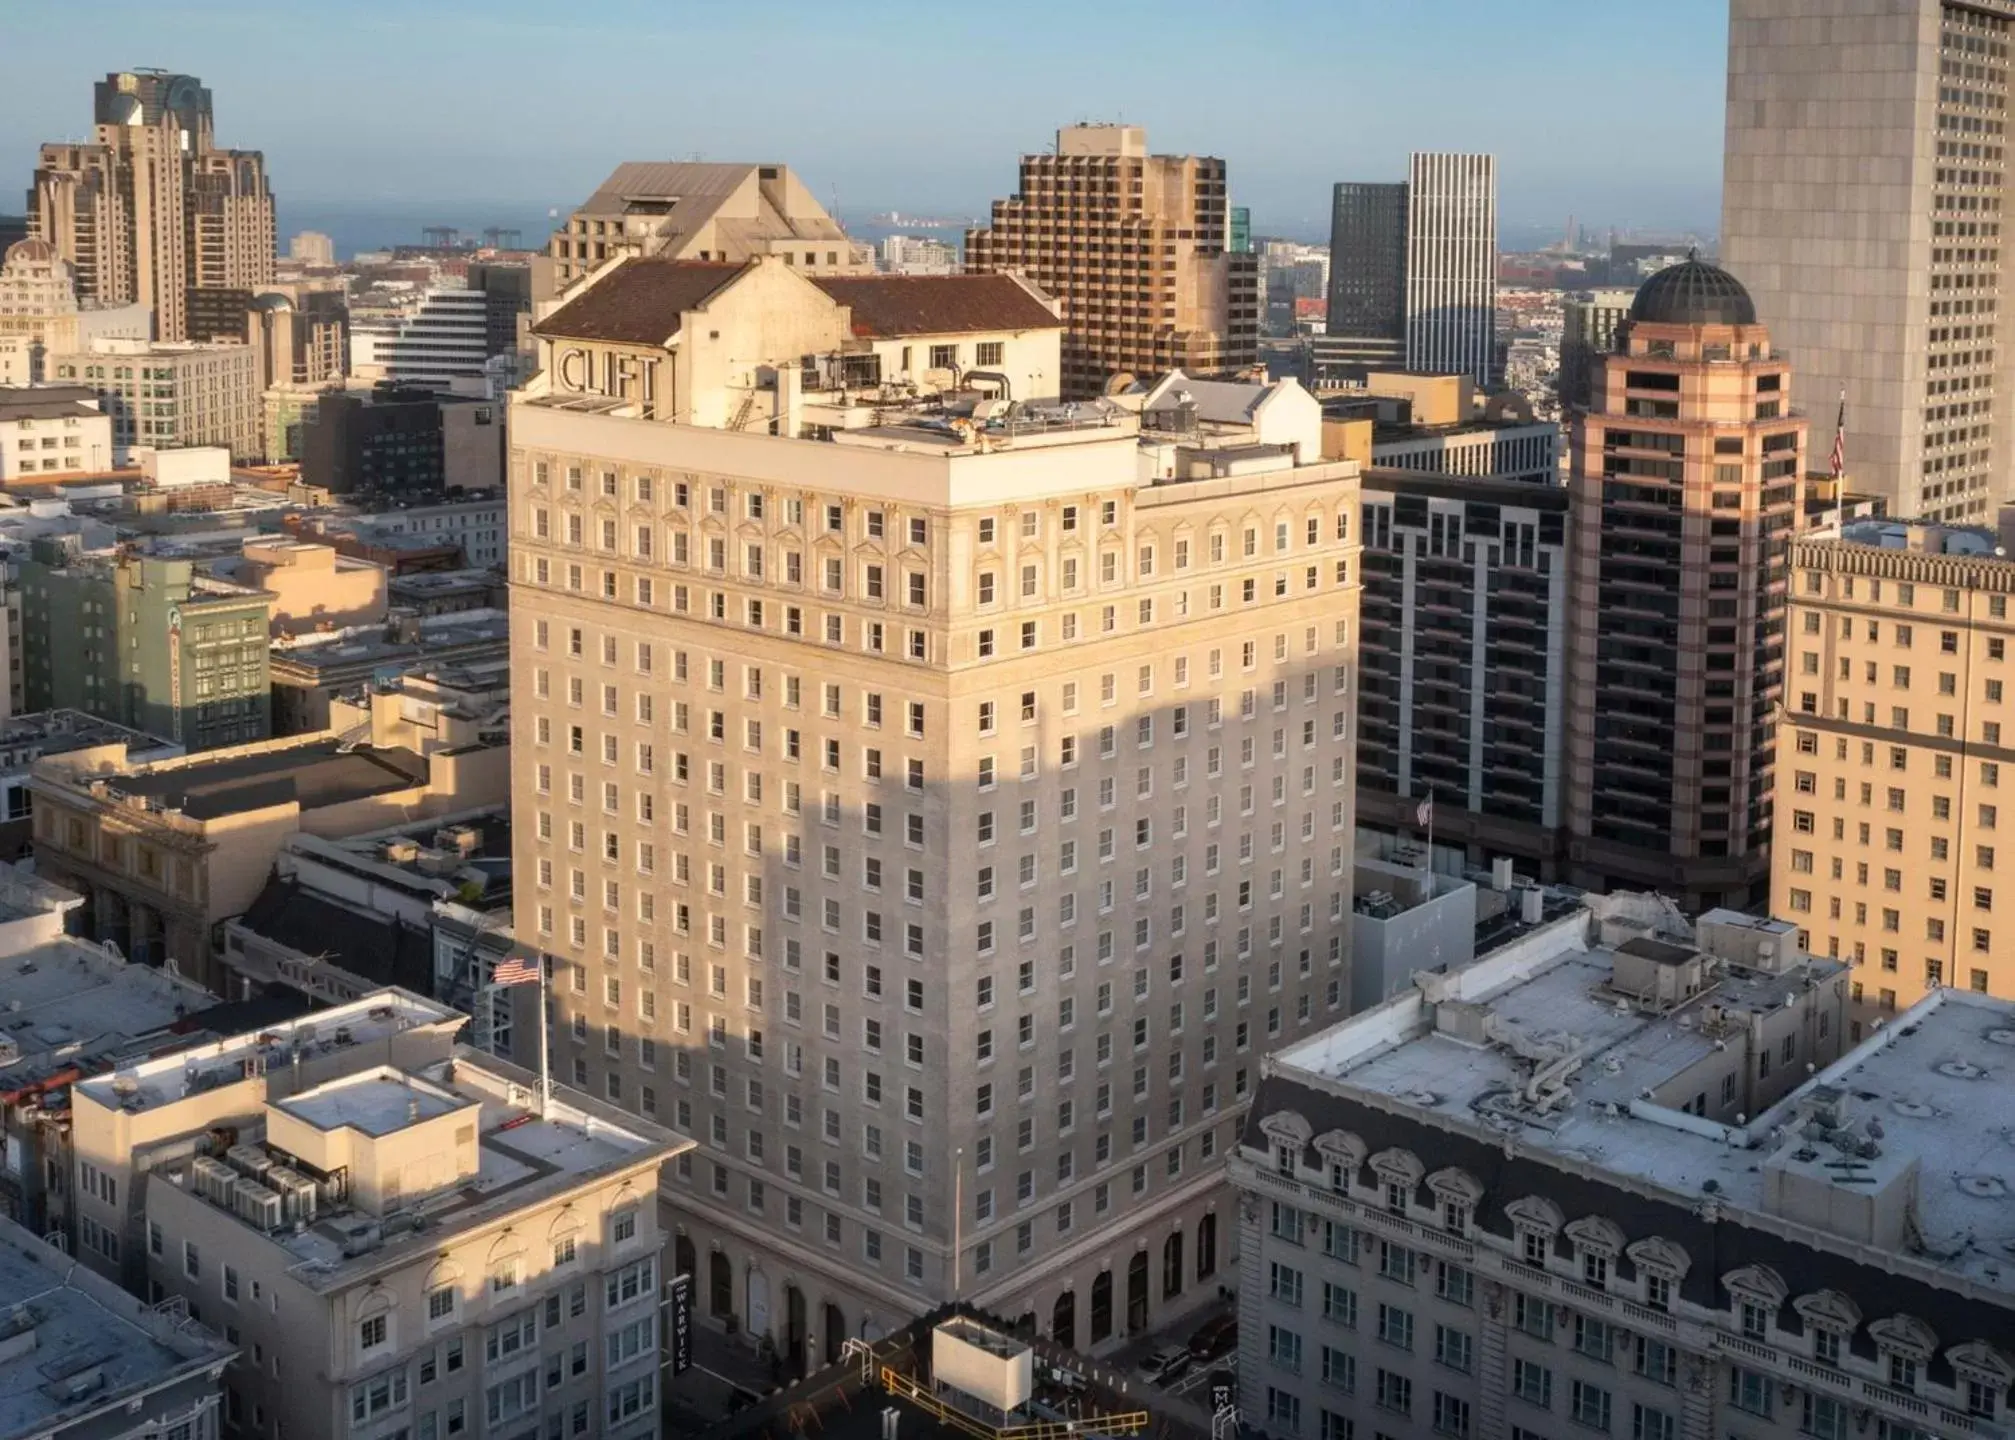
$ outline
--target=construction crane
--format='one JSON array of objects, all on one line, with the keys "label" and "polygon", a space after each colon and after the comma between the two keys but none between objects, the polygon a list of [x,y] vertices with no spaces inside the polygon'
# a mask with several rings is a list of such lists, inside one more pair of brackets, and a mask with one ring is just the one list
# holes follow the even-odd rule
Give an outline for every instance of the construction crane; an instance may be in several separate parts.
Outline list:
[{"label": "construction crane", "polygon": [[435,248],[453,248],[459,243],[460,233],[457,228],[449,226],[429,226],[422,229],[423,241],[427,246]]},{"label": "construction crane", "polygon": [[491,249],[521,249],[521,230],[514,228],[493,226],[485,229],[482,233],[485,244]]}]

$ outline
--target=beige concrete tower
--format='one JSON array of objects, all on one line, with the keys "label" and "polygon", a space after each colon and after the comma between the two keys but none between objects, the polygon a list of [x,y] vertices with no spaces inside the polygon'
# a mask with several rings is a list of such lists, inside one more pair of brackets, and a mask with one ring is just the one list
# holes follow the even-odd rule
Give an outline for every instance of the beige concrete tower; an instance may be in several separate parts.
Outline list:
[{"label": "beige concrete tower", "polygon": [[1022,156],[1018,194],[994,202],[991,227],[968,232],[966,263],[975,272],[1019,271],[1062,302],[1067,327],[1063,349],[1064,393],[1073,396],[1095,395],[1118,372],[1150,377],[1176,368],[1197,376],[1243,371],[1257,359],[1259,298],[1256,256],[1229,253],[1226,166],[1220,158],[1148,154],[1141,126],[1083,125],[1059,129],[1055,152]]},{"label": "beige concrete tower", "polygon": [[210,93],[192,76],[145,71],[114,73],[95,86],[95,138],[90,142],[45,144],[28,197],[35,231],[76,268],[78,296],[104,304],[139,303],[154,310],[157,338],[176,341],[187,337],[188,290],[199,288],[248,289],[271,282],[275,258],[275,211],[260,152],[217,149],[213,143]]},{"label": "beige concrete tower", "polygon": [[1731,0],[1721,256],[1754,295],[1759,318],[1798,363],[1802,391],[1820,404],[1846,394],[1848,472],[1858,490],[1883,497],[1894,514],[1952,521],[1987,521],[2015,475],[2015,361],[1996,341],[1998,299],[2007,263],[2001,228],[2005,193],[2011,0]]},{"label": "beige concrete tower", "polygon": [[1867,520],[1795,544],[1787,644],[1792,656],[1778,749],[1784,771],[1772,874],[1772,908],[1803,928],[1814,951],[1849,962],[1859,1021],[1893,1015],[1941,985],[2015,997],[2015,968],[2007,938],[2006,891],[1996,912],[2002,774],[2015,783],[2015,728],[2011,728],[2010,596],[2015,593],[2015,564],[1995,553],[2005,537],[1977,528],[1912,527]]},{"label": "beige concrete tower", "polygon": [[1639,290],[1613,354],[1602,358],[1589,408],[1575,417],[1568,745],[1570,876],[1591,888],[1656,888],[1692,909],[1753,903],[1767,882],[1775,711],[1781,689],[1786,558],[1804,465],[1806,422],[1789,406],[1790,363],[1775,352],[1743,286],[1725,271],[1691,259],[1652,276]]},{"label": "beige concrete tower", "polygon": [[556,1072],[701,1140],[666,1190],[667,1220],[709,1320],[772,1336],[790,1363],[836,1357],[846,1336],[880,1332],[956,1293],[1099,1349],[1213,1296],[1230,1262],[1221,1159],[1267,1048],[1342,1014],[1349,993],[1358,466],[1321,459],[1321,410],[1301,388],[1172,380],[1169,406],[1008,402],[1002,379],[1056,373],[1058,319],[1010,276],[831,278],[767,258],[743,266],[626,260],[538,324],[542,371],[512,404],[510,493],[517,937],[557,957]]}]

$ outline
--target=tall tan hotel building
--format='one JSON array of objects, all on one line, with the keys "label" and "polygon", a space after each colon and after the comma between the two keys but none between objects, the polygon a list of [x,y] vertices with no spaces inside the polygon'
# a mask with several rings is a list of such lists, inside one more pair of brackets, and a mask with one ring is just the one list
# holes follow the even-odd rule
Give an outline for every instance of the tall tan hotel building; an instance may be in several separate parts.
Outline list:
[{"label": "tall tan hotel building", "polygon": [[95,85],[93,140],[44,144],[29,193],[32,226],[75,270],[79,298],[106,304],[140,303],[154,310],[156,340],[188,339],[189,291],[200,289],[247,290],[273,281],[276,251],[274,204],[261,152],[218,149],[214,142],[211,94],[194,76],[146,70],[113,73]]},{"label": "tall tan hotel building", "polygon": [[2015,352],[1998,344],[1998,301],[2011,273],[2002,233],[2008,180],[2009,56],[2015,0],[1731,0],[1721,257],[1749,286],[1762,322],[1798,363],[1802,391],[1817,411],[1846,391],[1848,471],[1857,490],[1884,497],[1892,514],[1955,522],[1989,521],[2015,469]]},{"label": "tall tan hotel building", "polygon": [[676,1269],[693,1271],[702,1314],[774,1338],[791,1363],[814,1362],[955,1294],[1035,1320],[1067,1344],[1102,1347],[1216,1293],[1232,1257],[1221,1161],[1269,1048],[1339,1017],[1347,1000],[1359,500],[1356,464],[1321,460],[1319,407],[1299,386],[1178,385],[1168,405],[1028,401],[1056,393],[1060,324],[1048,299],[1010,276],[830,277],[764,257],[733,264],[631,259],[604,271],[538,325],[542,371],[513,402],[510,461],[518,936],[556,956],[558,1076],[697,1138],[664,1192]]},{"label": "tall tan hotel building", "polygon": [[1215,157],[1149,155],[1142,127],[1093,123],[1059,129],[1054,152],[1022,156],[1018,194],[994,202],[990,225],[967,235],[966,265],[975,272],[1019,272],[1059,299],[1067,326],[1063,344],[1064,394],[1094,396],[1118,373],[1145,379],[1174,369],[1205,376],[1244,371],[1256,363],[1260,305],[1256,256],[1231,252],[1226,164]]}]

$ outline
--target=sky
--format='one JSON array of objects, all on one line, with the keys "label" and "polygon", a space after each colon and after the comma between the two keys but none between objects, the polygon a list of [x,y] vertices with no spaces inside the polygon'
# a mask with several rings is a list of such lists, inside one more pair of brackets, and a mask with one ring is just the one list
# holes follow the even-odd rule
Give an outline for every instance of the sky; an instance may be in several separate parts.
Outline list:
[{"label": "sky", "polygon": [[19,210],[40,141],[88,135],[92,81],[110,70],[148,65],[196,74],[213,90],[220,143],[265,151],[285,232],[332,213],[365,211],[465,225],[538,223],[547,208],[569,209],[622,159],[776,160],[791,165],[827,204],[850,216],[891,209],[979,215],[1015,185],[1017,155],[1047,147],[1058,125],[1091,118],[1144,125],[1153,151],[1224,156],[1233,194],[1261,232],[1323,236],[1332,181],[1402,179],[1409,149],[1488,150],[1498,154],[1501,228],[1560,231],[1571,213],[1587,225],[1709,232],[1717,225],[1726,19],[1721,0],[1272,0],[1248,6],[1201,0],[1031,0],[938,7],[922,4],[611,0],[576,7],[545,0],[185,0],[28,6],[0,0],[0,211]]}]

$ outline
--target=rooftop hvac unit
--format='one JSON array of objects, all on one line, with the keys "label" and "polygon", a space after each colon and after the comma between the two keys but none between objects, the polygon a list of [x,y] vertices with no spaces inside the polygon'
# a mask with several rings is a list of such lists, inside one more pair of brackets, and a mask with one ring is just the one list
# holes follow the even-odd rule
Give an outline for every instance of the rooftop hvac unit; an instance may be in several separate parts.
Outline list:
[{"label": "rooftop hvac unit", "polygon": [[318,1205],[318,1188],[314,1181],[296,1171],[276,1165],[267,1175],[264,1183],[280,1195],[283,1203],[283,1218],[290,1223],[297,1221],[312,1221],[316,1216]]},{"label": "rooftop hvac unit", "polygon": [[231,1146],[226,1152],[226,1158],[232,1167],[242,1174],[257,1180],[262,1179],[273,1166],[273,1162],[263,1149],[257,1146],[242,1143]]},{"label": "rooftop hvac unit", "polygon": [[198,1194],[211,1202],[228,1208],[233,1204],[232,1195],[237,1179],[237,1172],[223,1162],[208,1156],[198,1156],[191,1161],[191,1171],[195,1189]]},{"label": "rooftop hvac unit", "polygon": [[283,1222],[283,1204],[281,1196],[266,1186],[255,1181],[241,1180],[236,1187],[235,1202],[236,1213],[249,1222],[267,1230],[279,1229]]}]

